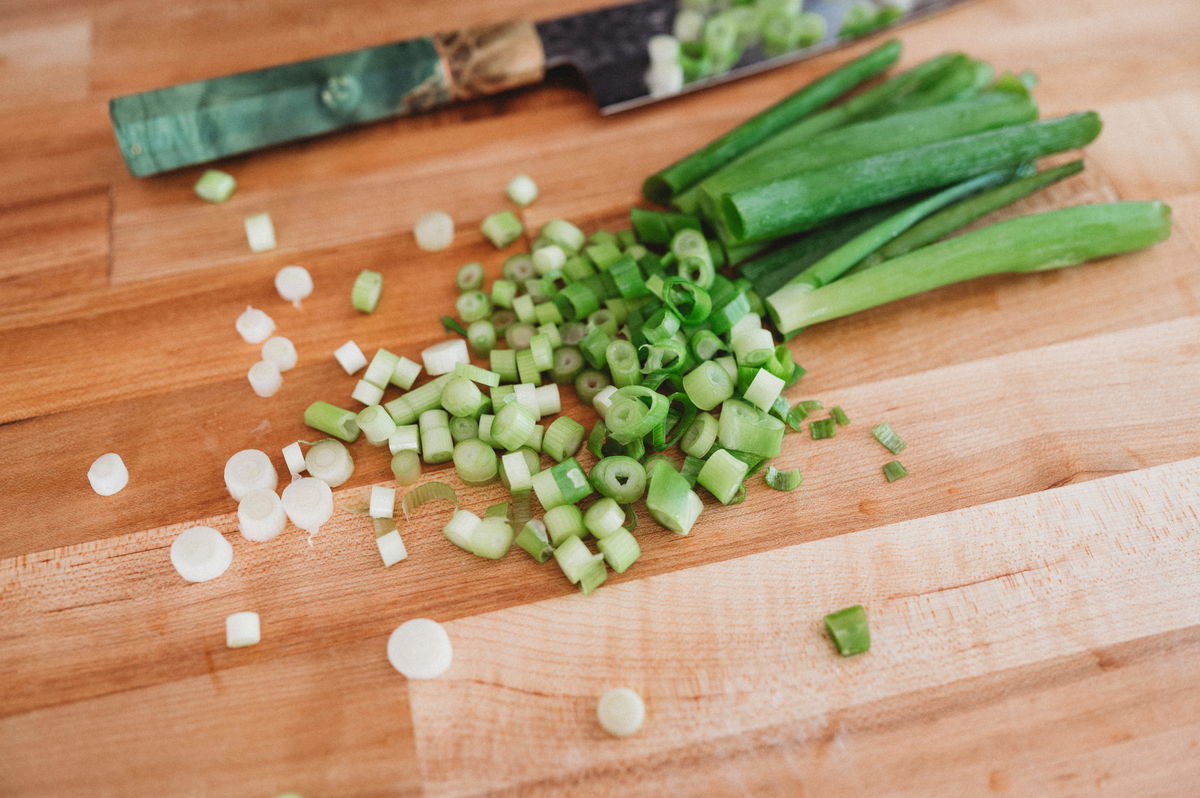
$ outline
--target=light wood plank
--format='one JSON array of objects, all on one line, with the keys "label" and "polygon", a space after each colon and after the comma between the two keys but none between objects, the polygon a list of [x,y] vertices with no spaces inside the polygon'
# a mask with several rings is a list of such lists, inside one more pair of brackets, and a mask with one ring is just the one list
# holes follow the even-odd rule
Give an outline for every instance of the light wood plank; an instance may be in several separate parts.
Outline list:
[{"label": "light wood plank", "polygon": [[[466,795],[497,789],[581,787],[603,794],[740,794],[749,784],[791,794],[854,795],[983,794],[988,779],[1047,795],[1069,795],[1106,769],[1139,775],[1114,785],[1114,794],[1173,794],[1182,780],[1200,777],[1200,758],[1179,758],[1200,731],[1185,650],[1195,650],[1200,615],[1196,510],[1178,498],[1200,479],[1200,459],[1108,479],[644,579],[593,594],[552,600],[450,622],[457,659],[444,679],[410,684],[418,752],[429,795]],[[1105,701],[1148,671],[1157,674],[1156,694],[1184,699],[1180,712],[1135,713],[1106,735],[1086,734],[1081,710],[1063,706],[1061,681],[1084,682],[1104,692],[1089,706],[1116,720]],[[647,699],[648,725],[634,741],[607,740],[592,718],[596,699],[606,686],[629,684]],[[834,655],[819,623],[824,612],[861,601],[867,608],[874,633],[871,653],[845,661]],[[1071,736],[1042,750],[1037,734],[992,749],[980,736],[964,746],[965,720],[998,731],[1018,726],[1028,734],[1043,722],[1033,709],[1068,717]],[[1181,645],[1160,664],[1134,653],[1136,642],[1174,634]],[[512,739],[555,739],[552,757],[512,756]],[[747,734],[756,756],[705,756]],[[906,731],[916,761],[907,765],[896,760]],[[956,759],[923,769],[941,748],[955,751]],[[872,727],[891,744],[853,733],[860,726]],[[679,789],[676,775],[692,770],[691,790]],[[1005,696],[1005,680],[1032,693]],[[1137,666],[1104,679],[1131,659]],[[875,760],[876,746],[885,754],[885,768]],[[1061,682],[1039,686],[1036,675]]]}]

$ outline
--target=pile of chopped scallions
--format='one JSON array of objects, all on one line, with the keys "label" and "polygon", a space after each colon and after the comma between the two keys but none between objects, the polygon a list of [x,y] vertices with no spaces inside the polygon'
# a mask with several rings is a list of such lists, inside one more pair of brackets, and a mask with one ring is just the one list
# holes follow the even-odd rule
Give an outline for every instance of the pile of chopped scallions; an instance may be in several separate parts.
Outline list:
[{"label": "pile of chopped scallions", "polygon": [[[421,466],[452,462],[462,482],[473,487],[499,481],[512,496],[481,516],[460,507],[452,489],[441,483],[420,484],[403,501],[450,500],[455,509],[443,532],[456,545],[483,558],[501,559],[515,543],[540,564],[552,556],[568,579],[586,594],[639,559],[636,505],[673,533],[687,535],[705,508],[701,491],[725,505],[741,502],[755,476],[777,491],[794,491],[803,482],[799,470],[774,467],[786,434],[807,424],[812,441],[833,438],[851,422],[844,410],[809,400],[793,404],[783,394],[805,374],[781,339],[809,326],[941,286],[987,274],[1055,269],[1151,245],[1169,236],[1171,212],[1160,202],[1106,203],[1017,218],[953,237],[963,226],[1082,170],[1080,161],[1037,172],[1036,159],[1084,146],[1100,132],[1099,118],[1090,111],[1039,122],[1029,76],[994,75],[989,65],[958,53],[943,54],[843,99],[896,62],[901,46],[891,41],[829,73],[645,181],[645,198],[670,210],[631,209],[629,229],[586,233],[565,219],[543,224],[526,252],[511,255],[489,286],[483,264],[468,262],[455,274],[457,317],[443,316],[443,327],[457,336],[422,351],[421,365],[380,348],[371,361],[350,341],[336,357],[350,375],[367,368],[351,397],[367,406],[358,412],[317,401],[305,411],[305,423],[346,443],[363,434],[374,446],[388,445],[397,483],[418,483]],[[487,216],[481,232],[499,249],[530,233],[512,210]],[[596,411],[589,427],[561,413],[564,385]],[[379,296],[377,279],[366,271],[355,288],[354,307],[372,313]],[[882,446],[897,456],[906,443],[885,423],[870,430]],[[537,188],[521,179],[508,189],[518,205],[532,200]],[[321,458],[335,480],[349,475],[332,450]],[[908,474],[898,459],[881,466],[888,483]],[[385,401],[391,385],[406,392]],[[675,51],[659,42],[662,60]],[[417,385],[422,366],[431,379]]]}]

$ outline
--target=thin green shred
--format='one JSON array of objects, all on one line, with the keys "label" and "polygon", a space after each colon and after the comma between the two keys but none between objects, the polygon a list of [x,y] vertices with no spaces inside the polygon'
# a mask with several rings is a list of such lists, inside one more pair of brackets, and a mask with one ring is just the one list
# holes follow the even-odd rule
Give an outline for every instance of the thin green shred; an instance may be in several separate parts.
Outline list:
[{"label": "thin green shred", "polygon": [[764,478],[767,485],[778,491],[790,492],[799,487],[803,481],[803,477],[799,468],[783,471],[779,470],[773,466],[768,466]]},{"label": "thin green shred", "polygon": [[906,442],[893,430],[887,422],[883,422],[871,428],[871,433],[878,442],[894,454],[900,454],[906,446]]}]

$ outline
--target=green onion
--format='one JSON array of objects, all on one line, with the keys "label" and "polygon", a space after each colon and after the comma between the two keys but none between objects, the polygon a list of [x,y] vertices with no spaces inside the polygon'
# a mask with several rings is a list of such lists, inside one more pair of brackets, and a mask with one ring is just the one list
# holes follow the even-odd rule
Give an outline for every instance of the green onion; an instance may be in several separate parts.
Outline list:
[{"label": "green onion", "polygon": [[603,568],[603,555],[593,555],[587,548],[582,539],[576,536],[569,536],[554,551],[554,557],[564,574],[572,584],[579,584],[583,577],[594,567],[594,563],[598,560]]},{"label": "green onion", "polygon": [[785,384],[784,380],[772,374],[765,369],[759,368],[743,395],[746,401],[764,411],[770,410],[783,389]]},{"label": "green onion", "polygon": [[306,425],[346,442],[353,442],[359,435],[360,429],[357,422],[357,415],[353,412],[322,401],[317,401],[308,406],[304,413],[304,421]]},{"label": "green onion", "polygon": [[682,436],[679,443],[681,450],[687,455],[699,458],[705,458],[715,443],[718,430],[718,423],[716,418],[707,412],[703,412],[698,414]]},{"label": "green onion", "polygon": [[199,198],[212,203],[223,203],[231,196],[236,187],[236,181],[233,176],[220,170],[207,169],[194,185],[194,191]]},{"label": "green onion", "polygon": [[506,193],[511,201],[522,207],[529,205],[538,198],[538,188],[533,179],[524,174],[519,174],[510,181],[506,189]]},{"label": "green onion", "polygon": [[391,383],[404,390],[408,390],[412,388],[422,369],[422,366],[406,357],[399,357],[396,363],[391,379]]},{"label": "green onion", "polygon": [[475,262],[471,262],[463,265],[457,270],[455,280],[456,286],[460,293],[478,290],[482,288],[484,281],[484,270],[482,264]]},{"label": "green onion", "polygon": [[400,451],[409,450],[419,452],[419,427],[413,423],[412,425],[398,426],[388,440],[390,454],[394,454]]},{"label": "green onion", "polygon": [[665,205],[676,194],[696,183],[732,159],[747,151],[843,93],[886,69],[899,58],[900,43],[892,41],[814,82],[734,129],[703,148],[647,179],[643,186],[643,194],[651,201]]},{"label": "green onion", "polygon": [[435,481],[423,484],[412,489],[407,493],[401,505],[402,510],[406,520],[410,519],[411,515],[427,503],[434,501],[448,501],[456,510],[458,507],[458,499],[456,491],[450,486],[444,483]]},{"label": "green onion", "polygon": [[400,358],[386,349],[380,348],[375,354],[363,375],[362,380],[381,389],[385,389],[391,380],[400,361]]},{"label": "green onion", "polygon": [[422,456],[426,464],[433,464],[446,462],[452,459],[454,445],[449,430],[448,416],[444,410],[438,409],[430,409],[421,413],[418,420],[418,424],[420,431]]},{"label": "green onion", "polygon": [[579,373],[574,382],[575,391],[581,401],[585,404],[591,404],[596,395],[610,384],[609,378],[599,371],[591,370],[586,370]]},{"label": "green onion", "polygon": [[533,411],[518,402],[509,402],[498,410],[490,431],[491,438],[497,445],[509,452],[513,452],[525,445],[536,426],[537,416]]},{"label": "green onion", "polygon": [[[456,301],[456,310],[460,318],[468,324],[483,320],[491,314],[492,310],[491,300],[487,294],[478,290],[469,290],[460,294]],[[469,337],[469,331],[465,334]]]},{"label": "green onion", "polygon": [[1045,155],[1080,147],[1092,141],[1100,131],[1100,119],[1095,113],[1087,112],[1049,120],[1022,124],[869,157],[809,171],[787,179],[724,195],[720,203],[722,220],[735,242],[779,237],[835,216],[931,188],[935,188],[993,171],[1010,168]]},{"label": "green onion", "polygon": [[466,363],[457,363],[453,373],[456,377],[465,378],[481,385],[485,385],[491,387],[495,387],[499,385],[501,381],[500,375],[493,371],[486,370],[472,364]]},{"label": "green onion", "polygon": [[719,354],[728,350],[724,342],[713,331],[706,329],[696,330],[689,342],[689,346],[696,359],[702,362],[710,360]]},{"label": "green onion", "polygon": [[553,421],[545,431],[542,446],[542,450],[553,459],[559,462],[575,455],[581,447],[585,434],[585,428],[573,419],[566,416],[561,416]]},{"label": "green onion", "polygon": [[552,219],[544,224],[538,236],[544,238],[558,245],[568,252],[577,253],[584,245],[585,237],[580,229],[568,221],[561,219]]},{"label": "green onion", "polygon": [[523,227],[519,219],[510,211],[503,211],[487,216],[481,225],[481,233],[498,249],[502,249],[510,245],[520,237],[524,231]]},{"label": "green onion", "polygon": [[370,270],[362,270],[358,275],[353,285],[351,298],[353,307],[357,310],[366,313],[373,313],[376,308],[380,298],[382,287],[382,275],[378,272]]},{"label": "green onion", "polygon": [[483,520],[469,510],[456,510],[443,528],[443,534],[445,538],[455,545],[464,550],[472,553],[474,536]]},{"label": "green onion", "polygon": [[444,385],[441,397],[441,406],[451,415],[457,417],[475,417],[483,407],[484,397],[478,386],[465,376],[455,376]]},{"label": "green onion", "polygon": [[809,425],[812,440],[831,438],[836,435],[836,422],[831,418],[811,421]]},{"label": "green onion", "polygon": [[539,501],[546,510],[563,504],[575,504],[592,493],[592,487],[582,469],[574,458],[569,458],[533,476],[532,484]]},{"label": "green onion", "polygon": [[664,302],[668,310],[679,318],[683,325],[692,326],[700,323],[707,319],[711,311],[712,303],[710,294],[693,279],[671,278],[664,283]]},{"label": "green onion", "polygon": [[515,495],[532,489],[532,475],[538,472],[540,465],[540,459],[538,453],[528,448],[522,448],[514,452],[504,454],[500,459],[499,474],[502,484]]},{"label": "green onion", "polygon": [[922,248],[815,290],[805,286],[785,286],[766,300],[779,329],[787,334],[807,326],[956,282],[990,274],[1040,271],[1076,265],[1088,260],[1139,249],[1164,240],[1170,233],[1170,208],[1159,202],[1125,202],[1079,206],[1013,219]]},{"label": "green onion", "polygon": [[860,605],[855,605],[824,616],[825,627],[840,655],[844,657],[867,652],[870,647],[870,632],[864,608]]},{"label": "green onion", "polygon": [[605,351],[605,359],[611,375],[613,385],[620,387],[637,384],[641,377],[641,365],[639,361],[637,351],[633,344],[623,339],[618,339],[610,342]]},{"label": "green onion", "polygon": [[701,229],[700,219],[692,215],[631,208],[630,213],[630,220],[638,240],[645,244],[668,244],[675,233],[682,229]]},{"label": "green onion", "polygon": [[627,530],[619,526],[612,533],[605,536],[598,535],[597,547],[602,554],[609,567],[615,572],[623,573],[640,557],[641,551],[635,537]]},{"label": "green onion", "polygon": [[546,275],[559,270],[565,265],[567,256],[563,248],[556,244],[549,245],[537,248],[532,252],[531,258],[536,272],[541,275]]},{"label": "green onion", "polygon": [[748,468],[746,463],[736,458],[726,450],[718,448],[707,459],[697,476],[697,482],[708,490],[723,504],[730,504],[746,477]]},{"label": "green onion", "polygon": [[515,540],[516,545],[526,551],[537,563],[544,563],[553,555],[554,547],[550,544],[544,523],[540,520],[532,519],[525,523]]},{"label": "green onion", "polygon": [[588,509],[583,518],[584,525],[588,531],[598,539],[607,537],[622,529],[625,519],[625,512],[619,504],[612,498],[606,497],[597,501]]},{"label": "green onion", "polygon": [[703,504],[698,495],[690,489],[688,482],[665,460],[657,460],[648,475],[648,487],[646,499],[647,508],[658,523],[677,534],[687,535],[702,511]]},{"label": "green onion", "polygon": [[384,445],[395,431],[397,427],[394,421],[385,409],[378,405],[370,405],[356,415],[356,423],[370,444],[378,446]]},{"label": "green onion", "polygon": [[444,330],[466,337],[468,334],[467,330],[464,326],[451,316],[445,315],[441,317],[441,323]]},{"label": "green onion", "polygon": [[561,412],[561,398],[558,385],[553,383],[537,386],[534,391],[538,416],[543,417]]},{"label": "green onion", "polygon": [[604,418],[609,434],[616,442],[625,445],[648,434],[657,426],[665,424],[669,404],[668,397],[642,386],[627,386],[617,390],[612,405]]},{"label": "green onion", "polygon": [[453,448],[452,456],[456,472],[465,484],[476,486],[487,484],[496,478],[498,470],[497,456],[492,448],[476,437],[458,442]]},{"label": "green onion", "polygon": [[838,426],[845,426],[849,425],[850,421],[844,410],[839,406],[835,406],[830,411],[832,419],[834,419]]},{"label": "green onion", "polygon": [[478,556],[490,559],[500,559],[508,552],[512,545],[514,539],[513,530],[505,517],[484,517],[471,536],[470,552]]},{"label": "green onion", "polygon": [[906,446],[906,442],[895,433],[888,423],[884,422],[871,427],[871,435],[882,445],[894,454],[900,454]]},{"label": "green onion", "polygon": [[621,504],[630,504],[640,499],[645,492],[647,481],[647,474],[645,469],[636,459],[621,455],[601,457],[592,468],[589,477],[591,484],[601,495],[612,499]]},{"label": "green onion", "polygon": [[584,360],[582,355],[576,347],[570,346],[562,346],[554,350],[554,359],[550,371],[550,377],[557,384],[566,384],[573,383],[584,367]]},{"label": "green onion", "polygon": [[407,485],[414,484],[420,477],[421,471],[419,453],[415,450],[407,449],[396,452],[393,456],[391,462],[391,469],[397,483],[401,485]]},{"label": "green onion", "polygon": [[683,388],[689,399],[698,409],[706,411],[713,409],[732,396],[734,391],[734,382],[722,366],[712,360],[706,360],[682,378]]},{"label": "green onion", "polygon": [[560,547],[567,538],[572,536],[582,538],[586,533],[582,514],[578,507],[573,504],[562,504],[549,509],[544,514],[544,521],[551,543],[555,548]]},{"label": "green onion", "polygon": [[501,382],[514,383],[518,378],[516,362],[516,351],[510,350],[493,349],[489,356],[490,370],[500,375]]},{"label": "green onion", "polygon": [[723,403],[718,422],[718,439],[722,447],[726,449],[748,452],[758,457],[771,458],[779,455],[784,433],[784,423],[744,402],[730,398]]},{"label": "green onion", "polygon": [[790,492],[798,488],[803,481],[803,477],[801,472],[798,468],[785,471],[781,471],[772,466],[768,466],[764,479],[767,485],[778,491]]},{"label": "green onion", "polygon": [[540,372],[536,364],[536,359],[531,349],[522,349],[517,351],[516,359],[518,376],[521,384],[526,384],[535,385],[541,382]]},{"label": "green onion", "polygon": [[506,279],[498,279],[493,282],[491,292],[491,299],[494,306],[502,308],[511,309],[515,298],[517,294],[517,284],[513,281]]},{"label": "green onion", "polygon": [[475,418],[467,417],[452,417],[449,422],[449,426],[451,437],[455,444],[461,441],[478,437],[478,422]]},{"label": "green onion", "polygon": [[889,483],[897,480],[907,475],[908,473],[905,467],[896,459],[885,464],[882,468],[883,472]]}]

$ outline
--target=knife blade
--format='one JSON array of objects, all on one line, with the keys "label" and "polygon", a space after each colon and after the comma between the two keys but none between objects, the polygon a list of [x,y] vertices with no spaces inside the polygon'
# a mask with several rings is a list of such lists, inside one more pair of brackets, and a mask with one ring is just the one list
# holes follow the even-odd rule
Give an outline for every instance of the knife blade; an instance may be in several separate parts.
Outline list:
[{"label": "knife blade", "polygon": [[[547,70],[568,65],[578,70],[602,114],[612,114],[665,98],[651,94],[644,76],[649,65],[648,42],[652,36],[671,32],[678,5],[677,0],[645,0],[536,22],[516,21],[438,34],[113,98],[110,102],[110,115],[119,148],[132,175],[142,177],[320,135],[384,119],[423,112],[449,103],[497,93],[543,81]],[[822,53],[859,37],[838,35],[851,4],[844,0],[807,0],[804,9],[825,19],[826,36],[814,45],[772,56],[756,45],[747,48],[728,71],[687,83],[679,93],[688,93]],[[888,27],[935,13],[966,0],[912,0]]]}]

